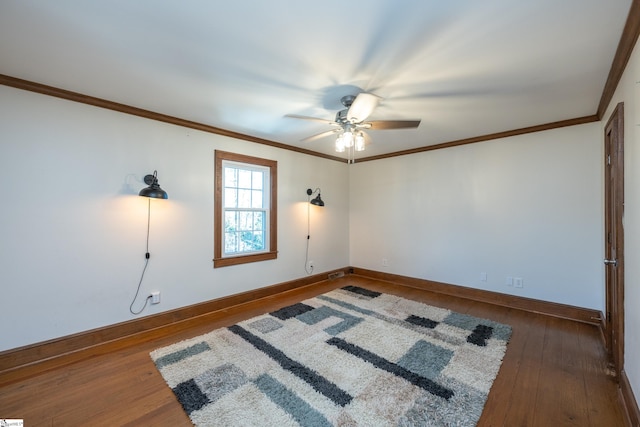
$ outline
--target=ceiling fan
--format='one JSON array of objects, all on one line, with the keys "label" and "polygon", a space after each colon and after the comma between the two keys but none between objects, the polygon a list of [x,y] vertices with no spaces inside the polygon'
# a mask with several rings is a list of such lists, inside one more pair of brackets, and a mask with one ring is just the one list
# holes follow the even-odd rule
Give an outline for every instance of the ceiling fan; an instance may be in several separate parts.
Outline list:
[{"label": "ceiling fan", "polygon": [[362,92],[357,95],[346,95],[339,100],[346,108],[337,112],[334,121],[319,118],[292,114],[288,114],[284,117],[308,120],[325,123],[333,127],[332,129],[300,140],[306,142],[332,135],[337,133],[336,146],[336,151],[343,152],[348,149],[352,157],[354,151],[363,151],[365,147],[365,136],[363,130],[380,130],[410,128],[417,128],[422,120],[366,120],[380,103],[381,98],[371,93]]}]

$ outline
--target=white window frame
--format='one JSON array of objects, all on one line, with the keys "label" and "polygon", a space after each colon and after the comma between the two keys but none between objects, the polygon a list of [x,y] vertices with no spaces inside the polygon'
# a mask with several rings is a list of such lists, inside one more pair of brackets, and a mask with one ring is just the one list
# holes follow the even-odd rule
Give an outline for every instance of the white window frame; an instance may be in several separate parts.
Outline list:
[{"label": "white window frame", "polygon": [[[265,252],[269,252],[269,219],[270,215],[269,202],[270,168],[262,166],[257,166],[253,164],[223,160],[222,164],[223,170],[222,176],[223,178],[223,189],[222,216],[225,228],[223,235],[222,257],[237,256]],[[262,234],[262,249],[250,249],[227,252],[227,238],[228,233],[226,228],[227,224],[226,220],[228,212],[239,213],[259,213],[263,214]],[[251,187],[241,187],[239,183],[235,186],[228,186],[226,173],[228,168],[241,171],[257,172],[261,174],[260,193],[261,191],[260,207],[227,207],[228,203],[227,198],[227,189],[235,189],[239,192],[244,190],[252,192],[256,189],[252,180]],[[250,202],[254,202],[253,197]]]}]

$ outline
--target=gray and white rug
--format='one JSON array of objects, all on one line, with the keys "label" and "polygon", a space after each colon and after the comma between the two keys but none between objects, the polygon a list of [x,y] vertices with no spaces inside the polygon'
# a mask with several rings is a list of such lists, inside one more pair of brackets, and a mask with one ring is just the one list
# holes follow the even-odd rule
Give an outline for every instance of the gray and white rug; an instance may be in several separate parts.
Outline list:
[{"label": "gray and white rug", "polygon": [[151,357],[195,426],[474,426],[479,419],[489,391],[500,367],[511,332],[509,326],[394,296],[355,287],[346,287],[311,299],[152,352]]}]

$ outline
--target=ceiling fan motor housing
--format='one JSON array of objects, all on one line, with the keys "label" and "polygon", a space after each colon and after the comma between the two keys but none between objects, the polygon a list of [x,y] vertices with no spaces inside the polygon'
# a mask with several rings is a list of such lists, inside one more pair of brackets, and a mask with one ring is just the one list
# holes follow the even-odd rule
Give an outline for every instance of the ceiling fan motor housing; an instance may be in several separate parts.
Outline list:
[{"label": "ceiling fan motor housing", "polygon": [[356,98],[356,96],[354,95],[344,95],[340,100],[341,103],[348,109],[353,103]]},{"label": "ceiling fan motor housing", "polygon": [[348,114],[349,108],[338,111],[336,114],[335,121],[337,123],[343,124],[348,122]]}]

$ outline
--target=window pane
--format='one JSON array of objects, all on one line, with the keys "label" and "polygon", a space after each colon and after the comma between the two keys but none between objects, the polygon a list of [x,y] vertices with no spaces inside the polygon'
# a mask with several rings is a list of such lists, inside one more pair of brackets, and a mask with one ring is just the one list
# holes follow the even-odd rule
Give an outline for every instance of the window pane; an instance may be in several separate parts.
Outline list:
[{"label": "window pane", "polygon": [[258,209],[263,208],[263,192],[258,190],[259,191],[253,190],[255,191],[252,191],[251,203],[251,207],[255,209]]},{"label": "window pane", "polygon": [[237,168],[226,167],[224,168],[225,178],[224,176],[225,187],[237,187]]},{"label": "window pane", "polygon": [[240,220],[239,229],[243,231],[248,230],[252,230],[253,222],[253,213],[251,212],[240,212],[239,215]]},{"label": "window pane", "polygon": [[262,250],[265,248],[264,243],[264,233],[259,231],[255,231],[253,234],[254,249],[257,250]]},{"label": "window pane", "polygon": [[249,189],[251,188],[251,184],[252,172],[248,170],[239,169],[238,172],[238,187],[240,188]]},{"label": "window pane", "polygon": [[259,251],[265,249],[264,242],[264,236],[262,232],[244,231],[237,234],[239,235],[238,250],[241,252]]},{"label": "window pane", "polygon": [[229,255],[239,254],[249,252],[261,251],[266,249],[265,233],[264,226],[266,214],[264,211],[225,211],[224,215],[225,221],[225,231],[224,252]]},{"label": "window pane", "polygon": [[256,190],[260,190],[263,188],[264,172],[254,171],[253,174],[252,189]]},{"label": "window pane", "polygon": [[253,249],[252,246],[252,232],[248,231],[243,231],[240,235],[239,250],[243,252],[249,251]]},{"label": "window pane", "polygon": [[225,213],[225,231],[227,232],[232,231],[236,231],[238,228],[238,219],[237,215],[238,213],[234,211],[228,211],[226,212]]},{"label": "window pane", "polygon": [[234,208],[238,207],[238,199],[237,190],[232,188],[225,188],[224,193],[224,207],[227,208]]},{"label": "window pane", "polygon": [[255,212],[253,218],[254,222],[253,225],[253,229],[256,230],[260,230],[260,231],[264,230],[264,221],[265,213],[263,212]]},{"label": "window pane", "polygon": [[240,208],[251,208],[251,190],[247,190],[242,189],[238,190],[238,203],[237,207]]},{"label": "window pane", "polygon": [[225,240],[224,245],[225,249],[225,253],[234,253],[238,251],[238,244],[237,235],[234,231],[230,233],[225,233]]}]

